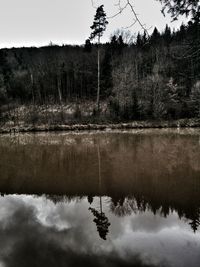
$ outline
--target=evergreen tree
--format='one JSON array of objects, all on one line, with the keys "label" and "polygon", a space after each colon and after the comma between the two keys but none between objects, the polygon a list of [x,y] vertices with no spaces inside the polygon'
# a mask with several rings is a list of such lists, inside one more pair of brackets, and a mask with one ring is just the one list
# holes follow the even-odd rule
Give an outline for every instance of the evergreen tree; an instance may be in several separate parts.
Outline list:
[{"label": "evergreen tree", "polygon": [[113,57],[116,51],[117,51],[118,45],[118,41],[116,35],[114,34],[111,38],[110,45],[110,47],[111,51]]},{"label": "evergreen tree", "polygon": [[186,26],[183,24],[180,26],[180,28],[175,35],[175,33],[171,34],[174,36],[176,36],[176,40],[180,41],[181,42],[185,39],[187,30]]},{"label": "evergreen tree", "polygon": [[139,48],[141,48],[143,44],[141,35],[139,34],[141,33],[138,33],[136,41],[136,46]]},{"label": "evergreen tree", "polygon": [[118,46],[119,50],[118,48],[120,54],[121,54],[123,49],[125,46],[125,44],[122,36],[121,34],[118,38]]},{"label": "evergreen tree", "polygon": [[167,25],[166,24],[165,30],[163,36],[163,38],[167,45],[170,44],[171,40],[171,30],[169,26]]},{"label": "evergreen tree", "polygon": [[160,38],[160,34],[157,28],[155,27],[153,32],[150,38],[151,43],[153,44],[157,44],[158,43]]},{"label": "evergreen tree", "polygon": [[97,110],[99,113],[99,109],[100,91],[100,39],[103,35],[104,31],[106,30],[106,26],[108,23],[108,21],[106,19],[106,14],[103,8],[104,6],[102,5],[97,8],[96,13],[94,19],[93,25],[91,27],[92,31],[93,30],[90,37],[91,40],[95,39],[97,36],[98,40],[98,60],[97,58],[98,64],[98,79],[97,96]]},{"label": "evergreen tree", "polygon": [[92,49],[92,45],[90,41],[90,39],[87,39],[85,42],[84,51],[90,53]]},{"label": "evergreen tree", "polygon": [[142,37],[142,42],[143,46],[147,44],[147,35],[145,30]]}]

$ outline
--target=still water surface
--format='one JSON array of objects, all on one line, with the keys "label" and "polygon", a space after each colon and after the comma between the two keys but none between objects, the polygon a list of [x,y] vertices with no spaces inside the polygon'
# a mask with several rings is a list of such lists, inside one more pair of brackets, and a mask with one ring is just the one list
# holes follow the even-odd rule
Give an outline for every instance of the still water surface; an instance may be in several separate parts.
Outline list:
[{"label": "still water surface", "polygon": [[4,135],[0,136],[0,216],[0,267],[19,267],[90,266],[149,266],[200,267],[200,129],[192,130],[142,130],[138,131],[72,134],[66,133],[34,134]]}]

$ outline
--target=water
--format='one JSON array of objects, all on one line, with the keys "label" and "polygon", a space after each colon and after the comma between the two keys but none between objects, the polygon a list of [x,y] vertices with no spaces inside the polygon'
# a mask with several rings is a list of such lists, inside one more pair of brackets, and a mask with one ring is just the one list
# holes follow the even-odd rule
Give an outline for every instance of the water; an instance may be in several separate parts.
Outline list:
[{"label": "water", "polygon": [[5,135],[0,136],[0,202],[0,267],[46,266],[50,267],[59,266],[160,266],[200,267],[200,129],[191,130],[144,130],[124,132],[89,133],[76,134],[62,133]]}]

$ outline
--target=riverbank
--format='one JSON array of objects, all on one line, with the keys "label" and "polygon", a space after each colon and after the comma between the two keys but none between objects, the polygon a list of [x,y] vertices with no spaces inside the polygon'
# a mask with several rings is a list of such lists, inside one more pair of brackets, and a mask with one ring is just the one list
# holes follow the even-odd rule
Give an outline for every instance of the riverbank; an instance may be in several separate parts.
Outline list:
[{"label": "riverbank", "polygon": [[69,103],[61,106],[59,105],[38,106],[28,105],[30,106],[22,105],[13,105],[1,107],[0,120],[0,133],[34,132],[61,131],[84,131],[97,130],[101,131],[106,130],[139,129],[152,128],[173,128],[200,127],[200,118],[183,119],[173,120],[166,120],[162,119],[156,120],[148,120],[124,121],[119,118],[113,118],[107,102],[101,102],[100,108],[101,112],[99,116],[94,112],[96,107],[94,102],[88,101],[80,104],[74,103]]},{"label": "riverbank", "polygon": [[1,134],[8,133],[27,132],[58,131],[82,131],[97,130],[101,131],[106,130],[117,130],[115,129],[121,130],[126,129],[161,128],[186,128],[193,127],[191,128],[200,127],[200,119],[179,119],[181,120],[159,121],[136,121],[125,123],[119,123],[93,124],[76,124],[68,125],[70,124],[52,125],[27,125],[15,126],[5,125],[1,127],[0,128],[0,132]]}]

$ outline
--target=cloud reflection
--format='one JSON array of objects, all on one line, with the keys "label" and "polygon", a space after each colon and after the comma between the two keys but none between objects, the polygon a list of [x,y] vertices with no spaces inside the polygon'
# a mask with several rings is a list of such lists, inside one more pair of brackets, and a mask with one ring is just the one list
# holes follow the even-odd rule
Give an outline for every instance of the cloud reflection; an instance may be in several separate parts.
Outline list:
[{"label": "cloud reflection", "polygon": [[[103,203],[104,211],[108,216],[111,226],[107,242],[100,239],[96,230],[96,226],[93,222],[93,217],[91,213],[88,209],[90,205],[85,197],[81,199],[77,198],[70,201],[64,201],[56,203],[44,196],[40,197],[33,196],[17,195],[0,197],[0,266],[7,267],[28,267],[46,266],[50,267],[59,266],[147,266],[192,266],[196,267],[200,261],[199,249],[200,247],[200,233],[193,234],[188,225],[184,221],[180,221],[176,213],[170,213],[166,219],[149,211],[144,213],[131,214],[130,216],[118,217],[109,211],[108,198],[103,198]],[[98,199],[95,197],[91,207],[98,208]]]}]

